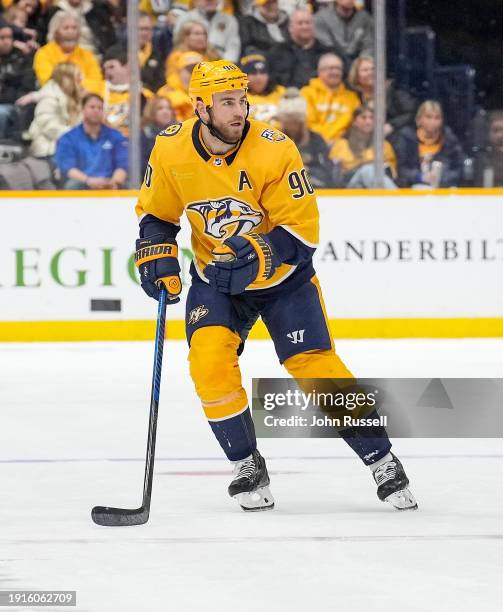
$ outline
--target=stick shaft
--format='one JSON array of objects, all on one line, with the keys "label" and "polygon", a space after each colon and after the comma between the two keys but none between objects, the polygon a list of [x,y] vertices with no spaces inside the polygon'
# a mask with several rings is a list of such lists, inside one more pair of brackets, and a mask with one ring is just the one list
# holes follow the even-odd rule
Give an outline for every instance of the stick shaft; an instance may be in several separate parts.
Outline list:
[{"label": "stick shaft", "polygon": [[157,318],[154,359],[152,380],[149,423],[147,445],[143,497],[143,507],[148,511],[150,507],[153,480],[157,424],[161,379],[163,353],[165,333],[165,329],[167,298],[167,291],[163,287],[160,292]]}]

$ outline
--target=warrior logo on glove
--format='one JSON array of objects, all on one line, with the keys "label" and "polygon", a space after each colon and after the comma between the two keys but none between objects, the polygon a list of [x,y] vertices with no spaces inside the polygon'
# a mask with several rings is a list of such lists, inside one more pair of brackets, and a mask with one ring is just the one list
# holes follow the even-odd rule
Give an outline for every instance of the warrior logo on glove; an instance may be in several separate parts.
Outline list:
[{"label": "warrior logo on glove", "polygon": [[255,210],[248,204],[231,197],[216,200],[212,200],[194,203],[187,206],[188,211],[194,211],[200,214],[204,220],[205,226],[205,233],[217,239],[223,239],[250,232],[263,221],[263,214]]}]

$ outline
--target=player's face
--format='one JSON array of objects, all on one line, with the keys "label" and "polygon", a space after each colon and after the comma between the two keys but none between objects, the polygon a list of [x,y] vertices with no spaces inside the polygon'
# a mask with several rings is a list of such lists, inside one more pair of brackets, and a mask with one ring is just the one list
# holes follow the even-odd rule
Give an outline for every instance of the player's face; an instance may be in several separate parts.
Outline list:
[{"label": "player's face", "polygon": [[246,93],[241,89],[236,91],[228,91],[214,94],[213,98],[212,115],[211,119],[213,124],[229,142],[236,142],[241,138],[245,122],[247,111],[247,102]]}]

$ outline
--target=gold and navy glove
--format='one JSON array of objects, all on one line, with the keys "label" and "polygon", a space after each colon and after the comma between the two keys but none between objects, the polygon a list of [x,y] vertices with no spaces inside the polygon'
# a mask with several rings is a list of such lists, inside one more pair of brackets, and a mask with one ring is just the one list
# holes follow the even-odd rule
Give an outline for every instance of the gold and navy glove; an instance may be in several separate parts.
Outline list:
[{"label": "gold and navy glove", "polygon": [[168,293],[168,303],[174,304],[180,301],[179,295],[182,288],[180,277],[180,266],[177,258],[178,254],[178,249],[176,241],[167,238],[162,234],[156,234],[146,238],[141,238],[136,241],[135,263],[139,270],[141,286],[148,296],[158,300],[160,286],[164,285]]},{"label": "gold and navy glove", "polygon": [[276,269],[282,263],[275,252],[271,242],[266,234],[249,233],[227,239],[222,246],[217,248],[213,251],[214,259],[213,263],[205,267],[204,274],[211,286],[221,292],[233,295],[241,293],[252,283],[266,280],[272,277]]}]

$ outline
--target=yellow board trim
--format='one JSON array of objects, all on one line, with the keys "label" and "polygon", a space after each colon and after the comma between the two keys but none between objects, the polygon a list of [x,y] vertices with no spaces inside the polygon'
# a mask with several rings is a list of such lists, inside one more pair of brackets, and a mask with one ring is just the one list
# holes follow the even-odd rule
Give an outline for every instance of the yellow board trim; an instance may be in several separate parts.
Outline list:
[{"label": "yellow board trim", "polygon": [[[340,198],[363,197],[380,197],[385,196],[391,198],[407,196],[423,197],[432,196],[503,196],[503,187],[487,188],[473,187],[475,188],[412,189],[382,190],[376,189],[316,189],[316,196],[335,196]],[[87,198],[112,198],[139,197],[139,190],[89,190],[75,191],[69,190],[25,191],[16,191],[0,190],[0,199],[12,199],[16,198],[27,199],[34,199],[53,198],[64,199]]]},{"label": "yellow board trim", "polygon": [[[386,339],[411,338],[488,338],[503,337],[503,318],[413,318],[409,319],[341,319],[329,321],[331,332],[335,339],[369,339],[373,338]],[[101,321],[70,321],[0,322],[0,342],[47,342],[70,341],[129,341],[152,340],[155,336],[155,320]],[[168,320],[167,325],[167,339],[180,340],[185,338],[185,324],[183,320]],[[258,321],[251,332],[250,339],[268,339],[269,335],[262,321]]]}]

